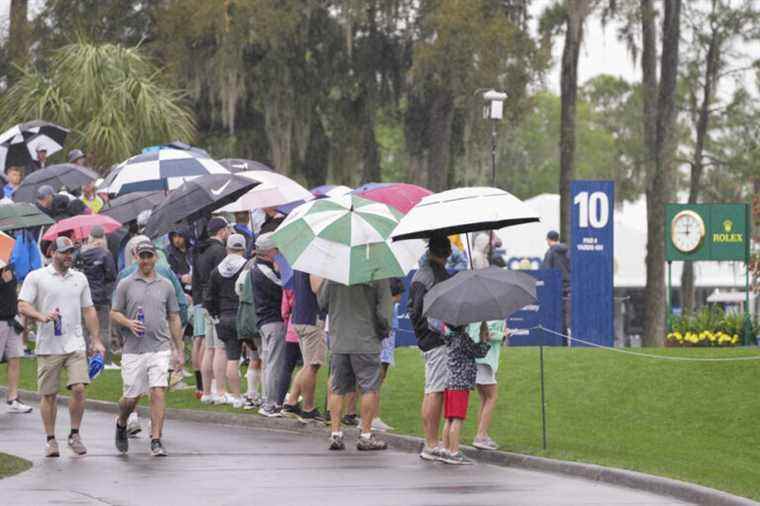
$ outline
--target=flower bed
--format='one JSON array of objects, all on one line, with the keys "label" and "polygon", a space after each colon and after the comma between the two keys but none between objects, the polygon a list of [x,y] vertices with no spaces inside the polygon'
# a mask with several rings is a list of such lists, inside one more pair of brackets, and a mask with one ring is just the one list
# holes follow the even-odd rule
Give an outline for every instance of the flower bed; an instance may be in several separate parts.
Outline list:
[{"label": "flower bed", "polygon": [[742,328],[744,324],[744,315],[735,313],[726,313],[718,305],[713,307],[705,308],[693,314],[673,316],[670,320],[671,332],[667,334],[666,345],[671,346],[700,347],[721,347],[742,345]]}]

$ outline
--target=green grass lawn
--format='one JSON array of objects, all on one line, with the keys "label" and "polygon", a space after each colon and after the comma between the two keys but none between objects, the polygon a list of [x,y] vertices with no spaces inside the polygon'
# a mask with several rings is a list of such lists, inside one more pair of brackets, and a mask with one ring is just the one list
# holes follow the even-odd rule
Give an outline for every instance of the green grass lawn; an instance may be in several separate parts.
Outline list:
[{"label": "green grass lawn", "polygon": [[[505,450],[629,469],[693,482],[760,500],[760,361],[708,363],[662,361],[597,350],[554,348],[545,349],[548,451],[541,450],[541,432],[539,376],[539,353],[537,348],[506,348],[499,371],[500,397],[491,435]],[[382,394],[382,418],[399,432],[421,435],[419,413],[423,384],[423,362],[417,349],[399,349],[397,353],[397,366],[391,369]],[[671,349],[645,349],[649,354],[697,357],[734,357],[760,354],[758,349]],[[88,389],[90,398],[117,400],[121,385],[118,371],[107,371]],[[170,393],[169,407],[234,411],[230,407],[203,407],[188,390]],[[465,426],[465,442],[471,442],[474,432],[477,393],[471,396],[470,416]],[[33,361],[25,360],[23,370],[23,388],[35,388]],[[324,399],[324,380],[317,395],[321,405]],[[5,366],[0,366],[0,380],[5,381]]]},{"label": "green grass lawn", "polygon": [[29,469],[32,465],[30,461],[0,452],[0,479],[14,475]]}]

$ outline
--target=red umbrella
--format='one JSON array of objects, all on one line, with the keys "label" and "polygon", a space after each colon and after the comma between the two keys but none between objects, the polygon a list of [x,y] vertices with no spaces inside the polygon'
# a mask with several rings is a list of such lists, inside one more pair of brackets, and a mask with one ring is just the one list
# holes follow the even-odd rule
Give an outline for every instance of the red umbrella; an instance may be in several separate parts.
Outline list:
[{"label": "red umbrella", "polygon": [[121,223],[108,216],[97,214],[87,214],[83,215],[79,215],[59,221],[49,229],[42,237],[43,240],[52,241],[56,239],[59,235],[69,232],[73,232],[72,240],[84,240],[89,234],[92,228],[97,225],[101,226],[107,234],[111,233],[121,227]]},{"label": "red umbrella", "polygon": [[356,189],[353,193],[361,196],[364,198],[389,205],[406,214],[423,198],[433,193],[422,187],[410,184],[402,183],[368,183]]}]

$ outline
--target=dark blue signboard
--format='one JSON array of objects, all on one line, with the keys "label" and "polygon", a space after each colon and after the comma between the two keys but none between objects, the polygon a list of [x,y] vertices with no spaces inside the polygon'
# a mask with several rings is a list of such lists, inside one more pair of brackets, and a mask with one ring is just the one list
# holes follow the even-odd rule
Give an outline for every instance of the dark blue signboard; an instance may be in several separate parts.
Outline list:
[{"label": "dark blue signboard", "polygon": [[[571,243],[570,247],[571,267],[570,285],[571,291],[572,336],[601,345],[612,346],[614,339],[613,317],[614,313],[613,302],[614,209],[614,183],[610,181],[573,181],[571,185],[572,206],[571,211]],[[573,342],[572,346],[582,346],[578,342]]]},{"label": "dark blue signboard", "polygon": [[408,315],[407,309],[408,305],[409,291],[411,280],[416,272],[416,270],[412,270],[404,279],[404,291],[399,302],[394,309],[396,312],[399,327],[396,334],[396,346],[417,346],[416,339],[411,322]]},{"label": "dark blue signboard", "polygon": [[524,271],[536,278],[536,291],[538,302],[534,305],[528,306],[516,312],[508,319],[507,324],[509,331],[509,346],[562,346],[564,341],[561,337],[536,328],[538,325],[556,332],[560,332],[561,312],[561,303],[562,283],[560,271],[555,269],[546,270]]}]

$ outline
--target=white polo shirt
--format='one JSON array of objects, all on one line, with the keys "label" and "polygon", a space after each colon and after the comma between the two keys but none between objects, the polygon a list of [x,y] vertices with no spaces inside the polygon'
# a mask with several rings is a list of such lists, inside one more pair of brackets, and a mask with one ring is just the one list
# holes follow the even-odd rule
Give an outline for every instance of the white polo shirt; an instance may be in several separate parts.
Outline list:
[{"label": "white polo shirt", "polygon": [[52,264],[28,274],[23,283],[18,299],[29,303],[38,311],[45,315],[59,307],[62,317],[62,336],[54,336],[54,322],[37,323],[37,336],[36,355],[57,355],[86,350],[82,324],[82,309],[93,306],[89,285],[86,277],[83,273],[70,269],[64,274],[58,273]]}]

